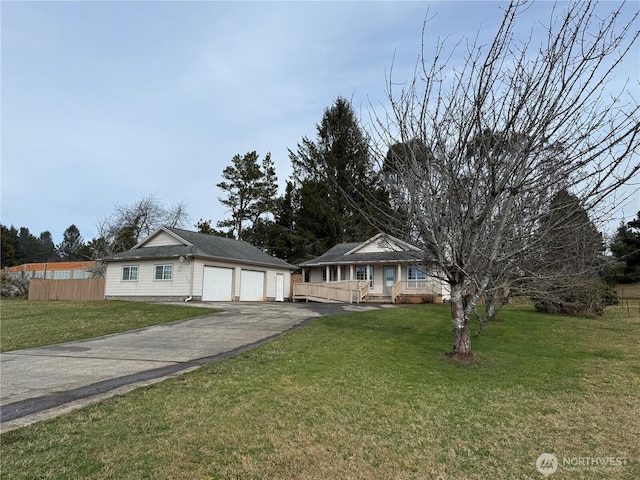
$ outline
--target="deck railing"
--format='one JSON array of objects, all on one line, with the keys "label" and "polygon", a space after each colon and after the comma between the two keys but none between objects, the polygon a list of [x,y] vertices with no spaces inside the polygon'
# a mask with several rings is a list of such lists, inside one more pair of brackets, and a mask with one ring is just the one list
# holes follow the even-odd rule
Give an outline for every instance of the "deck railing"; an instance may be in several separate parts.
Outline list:
[{"label": "deck railing", "polygon": [[300,299],[322,302],[351,303],[360,303],[369,292],[369,281],[351,280],[343,281],[315,283],[300,283],[294,284],[294,291],[293,296],[294,300],[302,300]]},{"label": "deck railing", "polygon": [[[370,282],[367,280],[344,280],[346,281],[323,282],[311,282],[294,284],[293,291],[293,300],[308,300],[320,302],[351,303],[360,303],[370,292]],[[390,288],[391,300],[394,304],[396,299],[400,295],[424,295],[443,296],[442,287],[437,281],[431,280],[410,280],[408,281],[398,281]]]},{"label": "deck railing", "polygon": [[410,280],[408,281],[397,281],[391,288],[391,295],[392,303],[395,303],[396,298],[401,294],[420,295],[427,295],[442,296],[442,287],[437,281],[423,280]]}]

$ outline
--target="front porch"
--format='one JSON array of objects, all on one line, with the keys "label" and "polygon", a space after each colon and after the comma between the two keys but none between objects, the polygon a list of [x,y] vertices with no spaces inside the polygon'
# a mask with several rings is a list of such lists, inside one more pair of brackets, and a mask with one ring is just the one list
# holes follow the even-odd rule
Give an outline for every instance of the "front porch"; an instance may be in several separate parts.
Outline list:
[{"label": "front porch", "polygon": [[304,282],[294,285],[292,300],[351,303],[373,302],[384,303],[407,303],[440,302],[449,295],[447,287],[435,266],[420,249],[401,240],[384,233],[380,233],[363,242],[339,243],[317,258],[301,263]]},{"label": "front porch", "polygon": [[440,282],[428,280],[420,281],[398,281],[382,292],[372,291],[369,280],[342,280],[344,281],[314,282],[297,283],[293,285],[293,301],[312,301],[324,303],[442,303],[443,299],[442,292],[442,286]]}]

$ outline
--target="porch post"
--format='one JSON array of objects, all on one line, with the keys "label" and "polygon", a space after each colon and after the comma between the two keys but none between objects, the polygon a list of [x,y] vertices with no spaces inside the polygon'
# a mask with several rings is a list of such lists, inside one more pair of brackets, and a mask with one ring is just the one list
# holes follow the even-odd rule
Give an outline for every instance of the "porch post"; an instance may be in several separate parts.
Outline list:
[{"label": "porch post", "polygon": [[341,267],[339,264],[337,267],[337,281],[341,281]]},{"label": "porch post", "polygon": [[330,268],[328,264],[325,268],[326,272],[326,282],[327,284],[330,280]]},{"label": "porch post", "polygon": [[350,266],[349,264],[349,280],[354,280],[353,267],[352,263]]},{"label": "porch post", "polygon": [[402,268],[401,264],[398,264],[397,267],[397,281],[402,281]]}]

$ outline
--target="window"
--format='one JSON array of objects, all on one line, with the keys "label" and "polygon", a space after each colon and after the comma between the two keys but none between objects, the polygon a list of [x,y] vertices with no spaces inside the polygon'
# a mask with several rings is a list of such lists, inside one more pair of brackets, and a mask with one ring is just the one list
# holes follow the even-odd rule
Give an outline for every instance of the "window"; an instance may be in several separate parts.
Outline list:
[{"label": "window", "polygon": [[169,264],[165,265],[155,265],[155,280],[172,280],[172,276],[173,264]]},{"label": "window", "polygon": [[426,268],[423,266],[409,266],[407,270],[407,280],[421,280],[423,281],[427,279],[426,272]]},{"label": "window", "polygon": [[138,279],[138,266],[124,266],[122,269],[122,280],[125,281],[137,281]]},{"label": "window", "polygon": [[[338,279],[338,267],[336,266],[330,266],[329,269],[329,277],[330,281],[337,281]],[[322,271],[322,282],[326,282],[327,280],[327,268],[323,266]]]},{"label": "window", "polygon": [[369,271],[370,287],[371,288],[373,288],[374,269],[373,266],[356,266],[355,270],[356,280],[365,280],[367,279],[366,274],[367,276],[367,267]]},{"label": "window", "polygon": [[413,265],[415,266],[407,266],[407,284],[408,288],[423,289],[427,287],[427,281],[426,267],[418,265],[419,266]]},{"label": "window", "polygon": [[338,281],[338,268],[339,267],[334,266],[330,267],[330,281]]}]

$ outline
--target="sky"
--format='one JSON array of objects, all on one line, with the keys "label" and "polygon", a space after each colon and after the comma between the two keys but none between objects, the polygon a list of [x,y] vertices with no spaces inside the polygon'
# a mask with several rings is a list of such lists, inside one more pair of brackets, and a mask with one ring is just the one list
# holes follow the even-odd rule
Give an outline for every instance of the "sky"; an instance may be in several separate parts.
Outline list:
[{"label": "sky", "polygon": [[[86,241],[96,236],[98,222],[112,213],[116,204],[129,205],[152,193],[165,205],[186,202],[190,216],[189,229],[201,218],[215,223],[229,216],[218,200],[223,193],[215,186],[234,155],[255,151],[262,157],[270,151],[282,190],[291,173],[288,150],[295,150],[304,136],[313,139],[324,112],[340,96],[350,99],[366,126],[370,110],[386,105],[386,84],[392,64],[395,81],[410,79],[421,49],[423,23],[428,15],[425,44],[448,36],[452,43],[463,37],[491,38],[499,25],[505,1],[402,2],[398,1],[354,2],[227,2],[103,1],[56,2],[2,1],[0,5],[1,125],[1,224],[28,227],[34,236],[47,229],[60,244],[64,230],[74,223]],[[548,15],[552,3],[538,0],[528,11],[523,26]],[[640,209],[638,193],[613,221],[631,220]],[[637,51],[621,72],[637,82],[640,68]],[[632,1],[629,11],[639,8]]]}]

